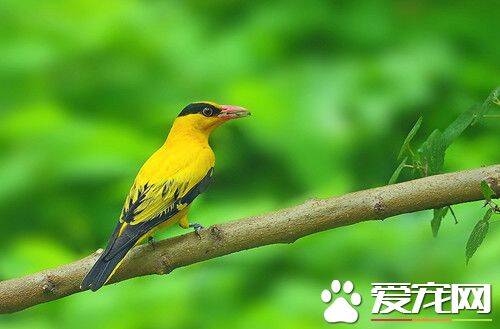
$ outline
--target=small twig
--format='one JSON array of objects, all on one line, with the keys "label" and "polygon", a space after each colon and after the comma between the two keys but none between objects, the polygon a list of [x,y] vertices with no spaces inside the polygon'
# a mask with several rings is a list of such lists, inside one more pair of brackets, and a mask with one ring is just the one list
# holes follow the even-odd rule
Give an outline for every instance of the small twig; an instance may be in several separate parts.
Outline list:
[{"label": "small twig", "polygon": [[493,212],[493,213],[498,214],[500,213],[500,206],[497,204],[492,200],[486,200],[484,205],[483,207],[489,206]]},{"label": "small twig", "polygon": [[448,208],[452,215],[454,219],[455,224],[458,224],[458,220],[454,211],[452,207],[450,206],[448,206]]}]

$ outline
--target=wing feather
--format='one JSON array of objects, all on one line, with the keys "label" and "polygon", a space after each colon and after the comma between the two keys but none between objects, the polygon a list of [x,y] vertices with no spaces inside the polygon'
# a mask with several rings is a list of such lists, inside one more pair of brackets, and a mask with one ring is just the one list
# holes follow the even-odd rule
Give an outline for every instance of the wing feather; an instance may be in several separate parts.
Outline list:
[{"label": "wing feather", "polygon": [[[131,201],[127,200],[121,218],[104,254],[106,260],[111,259],[125,248],[130,248],[137,243],[142,236],[158,225],[172,217],[187,206],[198,196],[206,190],[212,179],[213,171],[212,167],[202,179],[198,181],[188,190],[185,189],[192,184],[183,184],[180,190],[176,184],[170,184],[170,188],[167,195],[173,196],[167,200],[171,201],[160,205],[163,186],[155,187],[151,185],[141,187],[133,191]],[[155,211],[150,211],[151,207],[154,207]],[[132,218],[129,222],[124,220]],[[138,200],[142,201],[138,204]]]}]

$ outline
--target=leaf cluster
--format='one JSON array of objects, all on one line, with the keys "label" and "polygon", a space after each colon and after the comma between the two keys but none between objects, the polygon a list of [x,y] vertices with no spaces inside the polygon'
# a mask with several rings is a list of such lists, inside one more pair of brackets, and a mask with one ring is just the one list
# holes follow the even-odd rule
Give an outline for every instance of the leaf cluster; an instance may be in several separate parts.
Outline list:
[{"label": "leaf cluster", "polygon": [[[389,184],[396,183],[402,172],[406,169],[411,169],[411,173],[414,178],[430,176],[441,173],[443,168],[446,151],[455,140],[468,128],[478,123],[487,118],[495,118],[497,115],[489,115],[490,111],[494,108],[500,106],[500,87],[496,87],[482,104],[476,104],[464,112],[459,116],[443,131],[436,129],[415,149],[412,144],[423,123],[423,117],[419,117],[406,137],[399,152],[398,157],[399,164],[389,180]],[[489,230],[490,219],[493,213],[499,213],[500,209],[491,199],[495,197],[495,193],[485,180],[480,186],[489,209],[475,226],[470,236],[466,246],[466,261],[467,263],[483,241]],[[432,233],[434,237],[437,237],[442,221],[448,213],[452,213],[455,223],[459,223],[452,207],[446,207],[434,209],[431,224]]]}]

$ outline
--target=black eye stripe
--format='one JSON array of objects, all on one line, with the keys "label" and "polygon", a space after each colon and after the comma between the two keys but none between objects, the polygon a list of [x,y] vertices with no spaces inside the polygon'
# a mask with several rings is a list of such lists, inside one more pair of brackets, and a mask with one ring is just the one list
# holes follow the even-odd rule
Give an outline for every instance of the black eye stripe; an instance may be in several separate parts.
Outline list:
[{"label": "black eye stripe", "polygon": [[[191,103],[182,110],[178,116],[183,116],[191,114],[195,114],[199,113],[205,116],[212,116],[216,115],[220,113],[220,110],[214,106],[210,104],[206,103]],[[208,112],[204,109],[208,109],[212,111],[210,115],[206,115],[203,111]]]}]

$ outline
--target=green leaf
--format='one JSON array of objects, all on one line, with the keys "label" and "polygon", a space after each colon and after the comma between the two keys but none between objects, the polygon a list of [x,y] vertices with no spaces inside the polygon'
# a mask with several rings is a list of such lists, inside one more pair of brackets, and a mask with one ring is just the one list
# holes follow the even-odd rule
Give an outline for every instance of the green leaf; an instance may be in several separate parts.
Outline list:
[{"label": "green leaf", "polygon": [[470,126],[477,115],[477,113],[480,109],[479,105],[475,105],[468,110],[464,112],[447,127],[443,133],[443,141],[447,149],[453,142],[456,139],[462,134],[464,130]]},{"label": "green leaf", "polygon": [[485,214],[483,218],[483,221],[489,221],[493,213],[493,209],[489,208]]},{"label": "green leaf", "polygon": [[475,253],[484,240],[488,232],[489,228],[489,221],[480,220],[475,226],[471,233],[467,242],[466,249],[466,265],[471,258]]},{"label": "green leaf", "polygon": [[431,134],[418,150],[419,154],[420,154],[425,166],[427,167],[426,174],[427,176],[437,174],[441,172],[443,166],[445,153],[447,147],[444,142],[443,135],[440,131],[436,129]]},{"label": "green leaf", "polygon": [[472,125],[473,125],[479,122],[483,119],[483,116],[487,114],[491,109],[497,106],[500,106],[500,99],[499,101],[500,93],[500,87],[497,87],[496,89],[492,91],[486,100],[477,108],[475,113],[474,114],[474,119],[471,124]]},{"label": "green leaf", "polygon": [[438,208],[434,209],[434,215],[432,220],[431,223],[432,232],[434,237],[437,237],[437,235],[443,219],[446,215],[448,211],[448,207],[443,207],[445,208]]},{"label": "green leaf", "polygon": [[423,117],[420,117],[414,125],[410,131],[405,139],[403,144],[401,148],[397,159],[400,160],[403,156],[405,152],[409,147],[409,145],[412,140],[420,128],[422,123]]},{"label": "green leaf", "polygon": [[484,179],[482,182],[481,180],[481,190],[484,197],[487,202],[491,201],[492,197],[496,196],[495,195],[495,192]]},{"label": "green leaf", "polygon": [[500,87],[495,89],[482,104],[476,104],[463,113],[451,124],[448,127],[443,133],[443,137],[447,146],[447,147],[467,128],[471,125],[476,123],[495,106],[500,105],[499,99],[498,99],[500,92]]},{"label": "green leaf", "polygon": [[395,183],[399,177],[402,170],[406,164],[408,157],[405,157],[401,163],[399,165],[392,175],[388,183],[389,185]]}]

